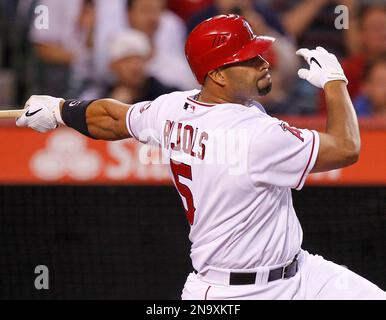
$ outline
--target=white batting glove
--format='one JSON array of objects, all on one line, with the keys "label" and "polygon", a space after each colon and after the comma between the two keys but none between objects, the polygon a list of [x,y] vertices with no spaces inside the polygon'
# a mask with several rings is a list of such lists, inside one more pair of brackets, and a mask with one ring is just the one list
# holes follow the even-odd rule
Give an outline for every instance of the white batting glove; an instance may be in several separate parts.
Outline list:
[{"label": "white batting glove", "polygon": [[303,68],[298,70],[298,76],[302,79],[306,80],[315,86],[320,88],[324,88],[325,84],[330,81],[338,80],[342,80],[348,83],[348,81],[340,64],[334,54],[330,53],[322,47],[318,46],[315,50],[311,50],[304,48],[299,49],[296,54],[303,57],[310,66],[310,69],[305,69]]},{"label": "white batting glove", "polygon": [[65,100],[63,99],[49,96],[41,95],[33,95],[28,100],[25,105],[26,111],[21,117],[16,120],[16,125],[20,127],[29,127],[39,132],[46,132],[50,130],[55,129],[60,123],[64,125],[60,112],[60,102]]}]

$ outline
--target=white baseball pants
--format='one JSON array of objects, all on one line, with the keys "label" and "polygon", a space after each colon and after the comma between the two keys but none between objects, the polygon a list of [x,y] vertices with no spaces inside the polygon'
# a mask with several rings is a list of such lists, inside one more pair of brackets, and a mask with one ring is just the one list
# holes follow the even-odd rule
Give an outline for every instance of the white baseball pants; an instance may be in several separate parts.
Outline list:
[{"label": "white baseball pants", "polygon": [[269,269],[265,268],[260,268],[248,271],[257,272],[256,283],[249,285],[229,285],[229,274],[230,270],[221,270],[217,269],[210,273],[210,277],[194,273],[190,273],[185,284],[182,294],[182,300],[224,300],[228,299],[235,300],[239,299],[244,300],[256,300],[260,299],[271,300],[275,299],[288,300],[328,300],[332,299],[337,300],[342,299],[356,300],[369,299],[386,300],[386,292],[382,290],[374,284],[344,267],[326,260],[321,256],[309,254],[307,251],[302,250],[299,256],[299,269],[296,275],[288,279],[281,279],[269,282],[267,281]]}]

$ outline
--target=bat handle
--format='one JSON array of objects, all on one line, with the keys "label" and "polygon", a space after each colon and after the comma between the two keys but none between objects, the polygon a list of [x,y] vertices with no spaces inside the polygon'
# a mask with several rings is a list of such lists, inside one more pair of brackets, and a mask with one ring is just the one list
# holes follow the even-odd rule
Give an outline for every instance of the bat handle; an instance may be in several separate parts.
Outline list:
[{"label": "bat handle", "polygon": [[25,109],[16,109],[14,110],[0,110],[0,119],[14,119],[20,117],[25,111]]}]

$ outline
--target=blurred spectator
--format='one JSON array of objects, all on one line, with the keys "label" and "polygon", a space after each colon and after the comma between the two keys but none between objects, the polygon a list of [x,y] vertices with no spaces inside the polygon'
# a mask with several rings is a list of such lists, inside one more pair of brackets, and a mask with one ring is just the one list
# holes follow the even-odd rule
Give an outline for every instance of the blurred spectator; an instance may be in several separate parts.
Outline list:
[{"label": "blurred spectator", "polygon": [[1,66],[9,69],[1,71],[1,86],[3,89],[1,93],[3,106],[8,105],[14,107],[21,104],[25,101],[25,97],[30,93],[34,83],[33,74],[31,66],[34,65],[32,51],[28,39],[28,34],[33,17],[37,0],[12,1],[0,0],[0,40],[2,48]]},{"label": "blurred spectator", "polygon": [[[358,30],[359,52],[343,59],[342,66],[348,79],[348,90],[353,100],[359,94],[365,68],[365,66],[378,56],[386,54],[386,4],[376,4],[378,3],[364,5],[359,12],[358,23]],[[320,112],[325,115],[326,112],[326,108],[323,91],[320,96]]]},{"label": "blurred spectator", "polygon": [[386,53],[367,64],[364,70],[361,86],[361,93],[354,101],[354,105],[357,112],[358,116],[386,116]]},{"label": "blurred spectator", "polygon": [[95,6],[93,1],[85,0],[70,0],[65,2],[52,0],[41,0],[39,4],[47,6],[49,14],[49,29],[39,29],[32,25],[31,40],[34,44],[38,58],[40,58],[42,63],[41,76],[41,92],[56,96],[64,96],[68,95],[68,87],[71,75],[75,84],[80,86],[80,83],[92,75],[91,57],[91,52],[93,44],[93,36],[95,21]]},{"label": "blurred spectator", "polygon": [[349,7],[350,16],[355,8],[355,0],[273,0],[270,5],[272,9],[280,14],[281,20],[285,30],[290,35],[296,40],[299,47],[304,47],[312,49],[320,45],[324,46],[329,51],[331,51],[339,57],[344,56],[347,52],[346,31],[340,32],[335,27],[335,20],[337,16],[334,12],[336,5],[341,4]]},{"label": "blurred spectator", "polygon": [[4,0],[0,0],[0,68],[6,66],[7,64],[5,58],[7,47],[7,38],[6,40],[8,22],[6,16],[6,5],[4,2]]},{"label": "blurred spectator", "polygon": [[197,12],[212,4],[214,0],[169,0],[168,3],[168,8],[180,16],[185,22],[189,21],[192,16]]},{"label": "blurred spectator", "polygon": [[[280,14],[281,20],[286,31],[297,43],[297,47],[304,47],[312,49],[318,46],[322,46],[335,54],[339,57],[342,57],[356,45],[355,31],[351,29],[339,31],[335,27],[335,20],[337,16],[334,11],[338,4],[346,5],[349,10],[349,26],[353,27],[353,22],[350,18],[354,17],[357,9],[355,0],[273,0],[267,2],[271,8]],[[287,104],[290,113],[307,114],[313,114],[319,111],[320,95],[319,90],[306,81],[296,78],[294,81],[294,87],[290,94]],[[304,60],[300,61],[304,64]]]},{"label": "blurred spectator", "polygon": [[8,69],[4,69],[0,68],[0,88],[1,86],[0,95],[0,109],[14,109],[16,104],[16,99],[15,101],[16,93],[16,80],[15,73],[11,71],[13,70]]},{"label": "blurred spectator", "polygon": [[145,33],[150,38],[153,49],[153,54],[148,66],[148,73],[166,86],[171,86],[186,90],[192,89],[198,85],[189,67],[184,54],[184,46],[186,34],[186,28],[184,22],[175,14],[165,8],[166,0],[127,0],[128,12],[128,18],[129,26]]},{"label": "blurred spectator", "polygon": [[176,88],[166,87],[154,78],[146,75],[146,66],[151,53],[151,45],[148,36],[142,32],[131,29],[127,29],[116,36],[109,46],[110,67],[114,75],[115,80],[112,85],[106,85],[95,92],[95,87],[89,91],[85,91],[81,99],[90,99],[108,97],[116,99],[129,104],[135,103],[141,101],[153,100],[163,94],[177,90]]},{"label": "blurred spectator", "polygon": [[372,59],[376,58],[378,56],[386,53],[386,4],[381,5],[366,5],[360,10],[359,23],[359,33],[358,37],[360,41],[360,52],[350,56],[342,61],[342,66],[349,81],[348,88],[350,94],[353,98],[358,94],[365,64]]},{"label": "blurred spectator", "polygon": [[279,19],[274,12],[267,7],[261,4],[257,1],[249,0],[214,0],[212,5],[210,5],[202,10],[198,12],[192,17],[188,23],[188,31],[190,32],[197,25],[201,22],[213,16],[220,14],[228,14],[232,13],[242,15],[246,18],[253,27],[253,21],[252,16],[256,14],[264,20],[263,22],[269,26],[272,29],[279,33],[284,34],[284,30]]},{"label": "blurred spectator", "polygon": [[[39,0],[40,4],[47,6],[49,13],[49,29],[32,28],[30,37],[35,47],[37,55],[41,61],[42,65],[39,69],[41,76],[41,87],[40,92],[52,95],[65,97],[69,96],[76,97],[90,81],[95,81],[104,73],[107,61],[103,61],[103,55],[106,50],[100,44],[102,34],[109,30],[119,22],[118,7],[119,0],[106,1],[100,0],[69,0],[65,1],[49,0]],[[104,39],[108,38],[104,34]],[[110,7],[116,10],[111,10]]]}]

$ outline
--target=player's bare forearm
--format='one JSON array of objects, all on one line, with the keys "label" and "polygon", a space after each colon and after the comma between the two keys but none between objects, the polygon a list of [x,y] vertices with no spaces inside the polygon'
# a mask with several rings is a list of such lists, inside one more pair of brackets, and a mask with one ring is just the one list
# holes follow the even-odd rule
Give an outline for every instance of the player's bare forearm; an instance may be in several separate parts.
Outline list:
[{"label": "player's bare forearm", "polygon": [[[119,140],[131,137],[126,126],[126,116],[127,112],[131,106],[113,99],[100,99],[91,103],[88,107],[86,113],[86,121],[88,130],[91,136],[96,139],[113,141],[111,140]],[[61,108],[64,106],[62,101]]]},{"label": "player's bare forearm", "polygon": [[357,117],[344,81],[332,81],[325,84],[325,93],[327,108],[327,124],[325,133],[320,133],[321,142],[318,159],[316,162],[313,172],[330,170],[347,166],[353,164],[358,160],[360,151],[360,135]]},{"label": "player's bare forearm", "polygon": [[326,100],[328,111],[326,132],[342,139],[342,145],[346,146],[346,148],[359,154],[360,144],[360,140],[359,127],[357,117],[349,95],[348,93],[346,84],[342,81],[334,81],[326,83],[325,90]]}]

